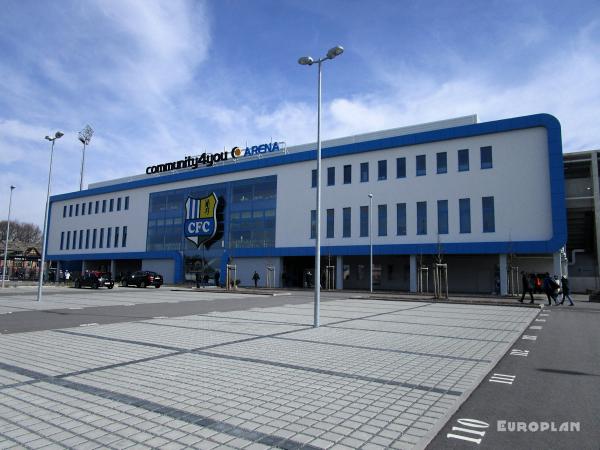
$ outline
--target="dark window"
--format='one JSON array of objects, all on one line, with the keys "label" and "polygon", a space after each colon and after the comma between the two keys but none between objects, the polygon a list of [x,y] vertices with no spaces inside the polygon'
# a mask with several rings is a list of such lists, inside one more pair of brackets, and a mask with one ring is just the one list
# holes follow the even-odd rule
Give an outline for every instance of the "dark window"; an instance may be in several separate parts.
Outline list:
[{"label": "dark window", "polygon": [[438,234],[448,234],[448,200],[438,200],[437,205],[438,211]]},{"label": "dark window", "polygon": [[463,150],[458,150],[458,170],[461,171],[468,171],[469,169],[469,150],[467,149],[461,149]]},{"label": "dark window", "polygon": [[469,197],[464,199],[459,199],[459,215],[460,229],[460,233],[471,233],[470,205],[470,201]]},{"label": "dark window", "polygon": [[66,243],[65,249],[68,250],[69,250],[70,246],[70,240],[71,232],[67,230],[66,241],[65,245]]},{"label": "dark window", "polygon": [[126,247],[127,239],[127,226],[123,226],[122,246],[122,247]]},{"label": "dark window", "polygon": [[73,250],[76,249],[77,234],[77,230],[74,230],[73,233],[72,245],[71,247]]},{"label": "dark window", "polygon": [[405,178],[406,176],[406,159],[405,157],[401,157],[396,159],[397,177],[398,178]]},{"label": "dark window", "polygon": [[104,244],[104,228],[100,228],[98,248],[103,248]]},{"label": "dark window", "polygon": [[312,169],[311,174],[311,186],[312,188],[316,188],[317,186],[317,171],[316,169]]},{"label": "dark window", "polygon": [[335,185],[335,167],[329,167],[327,170],[327,184],[328,186],[332,186]]},{"label": "dark window", "polygon": [[488,169],[493,167],[492,151],[492,147],[490,146],[480,147],[481,169]]},{"label": "dark window", "polygon": [[115,248],[117,248],[119,243],[119,227],[115,227],[114,245]]},{"label": "dark window", "polygon": [[368,219],[369,213],[369,207],[367,206],[361,206],[360,209],[360,237],[364,237],[368,236],[369,230],[369,217]]},{"label": "dark window", "polygon": [[94,249],[96,248],[97,230],[98,229],[93,229],[92,240],[92,249]]},{"label": "dark window", "polygon": [[79,237],[78,248],[81,249],[82,249],[83,245],[83,230],[80,230],[79,233]]},{"label": "dark window", "polygon": [[106,200],[103,200],[102,203],[102,213],[106,213]]},{"label": "dark window", "polygon": [[427,235],[427,202],[422,202],[417,202],[417,235]]},{"label": "dark window", "polygon": [[64,205],[63,208],[63,217],[66,217],[67,207],[67,205]]},{"label": "dark window", "polygon": [[111,198],[109,204],[109,212],[113,212],[114,206],[114,199]]},{"label": "dark window", "polygon": [[351,179],[352,171],[351,173],[352,166],[350,165],[344,165],[343,171],[343,180],[344,184],[349,184],[351,183]]},{"label": "dark window", "polygon": [[92,204],[91,200],[88,204],[88,214],[91,215],[92,213]]},{"label": "dark window", "polygon": [[125,199],[124,206],[124,210],[128,210],[129,208],[129,196],[126,196]]},{"label": "dark window", "polygon": [[437,173],[440,174],[447,173],[447,153],[445,152],[440,152],[436,154],[437,166]]},{"label": "dark window", "polygon": [[345,207],[347,208],[343,208],[343,237],[351,237],[351,208],[349,207]]},{"label": "dark window", "polygon": [[69,205],[69,217],[72,217],[73,213],[73,205],[71,205],[73,204]]},{"label": "dark window", "polygon": [[327,209],[326,212],[326,237],[329,238],[333,238],[334,236],[334,209]]},{"label": "dark window", "polygon": [[122,198],[120,197],[118,198],[117,199],[117,211],[120,211],[121,209]]},{"label": "dark window", "polygon": [[98,214],[99,212],[99,201],[96,201],[95,204],[95,214]]},{"label": "dark window", "polygon": [[397,203],[397,235],[407,235],[406,220],[406,203]]},{"label": "dark window", "polygon": [[75,207],[75,216],[78,216],[79,214],[79,204],[76,204]]},{"label": "dark window", "polygon": [[381,236],[387,236],[387,205],[378,205],[378,235]]},{"label": "dark window", "polygon": [[65,235],[64,231],[62,232],[61,232],[60,249],[61,250],[63,250],[64,244],[64,233]]},{"label": "dark window", "polygon": [[482,200],[483,227],[483,233],[491,232],[495,232],[495,224],[494,201],[494,197],[483,197]]},{"label": "dark window", "polygon": [[387,160],[382,160],[378,161],[378,179],[379,181],[388,179],[387,178]]},{"label": "dark window", "polygon": [[90,229],[87,229],[86,232],[85,248],[88,249],[89,249],[90,241]]},{"label": "dark window", "polygon": [[360,181],[363,182],[368,182],[369,180],[369,165],[368,161],[360,164]]},{"label": "dark window", "polygon": [[81,212],[82,216],[86,214],[86,203],[82,203],[82,205]]},{"label": "dark window", "polygon": [[426,174],[426,155],[417,155],[416,158],[416,176],[425,176]]},{"label": "dark window", "polygon": [[311,210],[310,217],[310,238],[312,239],[316,239],[316,221],[317,223],[316,214],[316,210]]}]

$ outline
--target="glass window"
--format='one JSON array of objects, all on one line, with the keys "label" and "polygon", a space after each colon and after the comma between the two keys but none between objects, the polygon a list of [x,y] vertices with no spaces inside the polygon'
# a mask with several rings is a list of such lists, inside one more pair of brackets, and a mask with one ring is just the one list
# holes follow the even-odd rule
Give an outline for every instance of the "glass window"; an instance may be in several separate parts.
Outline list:
[{"label": "glass window", "polygon": [[407,235],[406,220],[406,203],[397,203],[397,235]]},{"label": "glass window", "polygon": [[114,208],[114,199],[111,198],[109,204],[109,212],[113,212]]},{"label": "glass window", "polygon": [[494,201],[494,197],[483,197],[482,200],[483,227],[483,233],[495,232],[495,224]]},{"label": "glass window", "polygon": [[327,184],[328,186],[332,186],[335,185],[335,167],[328,167],[327,172]]},{"label": "glass window", "polygon": [[91,200],[88,204],[88,214],[92,214],[92,203]]},{"label": "glass window", "polygon": [[123,226],[122,244],[121,246],[124,247],[126,247],[127,241],[127,226]]},{"label": "glass window", "polygon": [[72,217],[73,213],[73,205],[71,205],[73,204],[69,205],[69,217]]},{"label": "glass window", "polygon": [[334,209],[327,209],[326,212],[326,237],[329,238],[333,238],[334,236]]},{"label": "glass window", "polygon": [[440,152],[436,154],[437,166],[437,173],[440,174],[447,173],[447,153],[445,152]]},{"label": "glass window", "polygon": [[416,176],[425,176],[426,174],[426,155],[417,155],[416,158]]},{"label": "glass window", "polygon": [[115,248],[117,248],[119,243],[119,227],[115,227],[114,245]]},{"label": "glass window", "polygon": [[406,176],[406,158],[404,157],[396,158],[397,178],[405,178]]},{"label": "glass window", "polygon": [[80,230],[79,233],[79,237],[78,248],[81,249],[82,249],[83,245],[83,230]]},{"label": "glass window", "polygon": [[129,208],[129,196],[126,196],[125,199],[124,206],[124,210],[128,210]]},{"label": "glass window", "polygon": [[448,234],[448,200],[438,200],[437,204],[438,220],[438,234]]},{"label": "glass window", "polygon": [[96,247],[97,229],[93,229],[92,240],[92,249],[95,249]]},{"label": "glass window", "polygon": [[316,188],[317,186],[317,169],[312,169],[311,174],[311,186],[312,188]]},{"label": "glass window", "polygon": [[80,206],[82,206],[81,210],[82,216],[86,214],[86,203],[82,203],[82,205]]},{"label": "glass window", "polygon": [[85,248],[88,249],[89,249],[90,241],[90,229],[87,229],[86,232]]},{"label": "glass window", "polygon": [[95,214],[98,214],[99,212],[99,201],[96,201],[95,204]]},{"label": "glass window", "polygon": [[379,181],[386,180],[387,178],[387,160],[381,160],[379,161],[378,162],[378,179]]},{"label": "glass window", "polygon": [[106,200],[103,200],[102,203],[102,213],[106,213]]},{"label": "glass window", "polygon": [[98,248],[103,248],[104,244],[104,228],[100,228]]},{"label": "glass window", "polygon": [[253,200],[253,193],[252,184],[249,184],[239,184],[234,186],[232,192],[233,190],[232,198],[233,196],[233,202],[238,203],[248,202]]},{"label": "glass window", "polygon": [[70,240],[71,232],[67,230],[66,241],[65,245],[66,243],[65,249],[68,250],[69,250],[70,246]]},{"label": "glass window", "polygon": [[75,207],[75,216],[78,216],[79,214],[79,204],[76,204]]},{"label": "glass window", "polygon": [[427,202],[423,201],[424,202],[417,202],[417,235],[427,235]]},{"label": "glass window", "polygon": [[481,169],[489,169],[493,167],[492,152],[492,147],[490,146],[480,147]]},{"label": "glass window", "polygon": [[76,249],[77,234],[77,230],[74,230],[73,233],[72,245],[71,247],[73,250]]},{"label": "glass window", "polygon": [[368,161],[360,164],[360,181],[363,182],[368,182],[369,180],[369,165]]},{"label": "glass window", "polygon": [[67,205],[64,205],[63,208],[63,217],[66,217],[67,207]]},{"label": "glass window", "polygon": [[65,235],[64,231],[62,232],[61,233],[60,246],[60,250],[63,250],[64,244],[64,233]]},{"label": "glass window", "polygon": [[312,239],[316,239],[316,210],[311,210],[310,217],[310,238]]},{"label": "glass window", "polygon": [[112,227],[108,227],[107,230],[107,235],[106,248],[110,248],[112,243],[112,238],[111,240],[112,234]]},{"label": "glass window", "polygon": [[121,209],[122,198],[120,197],[118,198],[117,199],[117,211],[120,211]]},{"label": "glass window", "polygon": [[462,150],[458,150],[458,170],[461,171],[468,171],[469,169],[469,150],[467,149],[460,149]]},{"label": "glass window", "polygon": [[378,205],[378,235],[381,236],[387,236],[387,205]]},{"label": "glass window", "polygon": [[460,229],[460,233],[471,233],[470,204],[470,198],[465,198],[463,199],[459,199],[459,215]]},{"label": "glass window", "polygon": [[364,237],[368,236],[369,230],[369,207],[367,206],[361,206],[360,209],[360,237]]},{"label": "glass window", "polygon": [[344,184],[351,184],[351,174],[352,174],[351,170],[352,166],[350,165],[344,165],[343,172],[343,180]]},{"label": "glass window", "polygon": [[349,207],[345,207],[347,208],[343,208],[343,237],[351,237],[351,208]]}]

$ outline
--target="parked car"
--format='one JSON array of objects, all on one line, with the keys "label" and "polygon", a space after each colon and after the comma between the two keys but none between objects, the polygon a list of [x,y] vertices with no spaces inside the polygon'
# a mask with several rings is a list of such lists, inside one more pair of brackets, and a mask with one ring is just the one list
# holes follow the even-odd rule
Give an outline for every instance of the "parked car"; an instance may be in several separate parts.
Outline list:
[{"label": "parked car", "polygon": [[111,290],[114,286],[114,282],[110,273],[106,272],[90,271],[91,272],[86,272],[77,278],[75,279],[74,286],[76,288],[80,288],[86,286],[90,287],[93,289],[97,289],[102,286],[104,286]]},{"label": "parked car", "polygon": [[162,275],[152,271],[138,271],[125,277],[122,281],[122,285],[126,286],[133,285],[140,288],[145,288],[152,285],[156,288],[160,288],[163,283],[163,279]]}]

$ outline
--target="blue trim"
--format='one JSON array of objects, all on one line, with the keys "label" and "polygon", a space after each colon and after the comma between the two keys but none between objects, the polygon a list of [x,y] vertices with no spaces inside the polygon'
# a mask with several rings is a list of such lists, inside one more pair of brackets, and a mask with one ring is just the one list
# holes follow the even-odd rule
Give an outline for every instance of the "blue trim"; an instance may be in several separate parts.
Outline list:
[{"label": "blue trim", "polygon": [[[461,243],[444,244],[445,253],[550,253],[558,251],[566,242],[567,234],[561,130],[559,121],[553,116],[548,114],[533,115],[430,131],[324,148],[322,156],[324,159],[391,148],[435,142],[538,127],[543,127],[547,129],[553,232],[552,237],[546,241],[506,242]],[[73,199],[143,187],[159,185],[193,179],[199,179],[218,175],[272,167],[301,162],[316,160],[316,149],[302,152],[220,166],[189,171],[158,177],[154,177],[82,191],[52,196],[51,202]],[[390,245],[374,246],[378,254],[400,254],[437,253],[437,244]],[[247,256],[279,256],[310,255],[304,248],[272,248],[270,249],[235,249],[236,256],[241,256],[247,252]],[[322,247],[322,252],[331,251],[337,255],[352,254],[361,254],[363,246]],[[145,257],[150,253],[139,253]]]},{"label": "blue trim", "polygon": [[174,251],[155,251],[150,252],[102,253],[70,254],[68,255],[48,255],[46,260],[59,261],[90,260],[113,260],[136,259],[172,259],[174,264],[174,282],[179,283],[183,282],[183,258],[180,252]]}]

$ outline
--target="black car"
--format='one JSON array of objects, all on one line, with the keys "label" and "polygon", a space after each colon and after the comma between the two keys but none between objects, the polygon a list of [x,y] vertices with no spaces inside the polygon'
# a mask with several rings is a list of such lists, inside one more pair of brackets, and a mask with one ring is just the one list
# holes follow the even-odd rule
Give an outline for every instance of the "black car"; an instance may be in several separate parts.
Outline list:
[{"label": "black car", "polygon": [[90,271],[92,272],[87,272],[75,279],[74,286],[76,288],[80,288],[86,286],[90,287],[93,289],[97,289],[102,286],[104,286],[111,290],[114,286],[114,282],[110,273],[104,272]]},{"label": "black car", "polygon": [[145,288],[152,285],[156,288],[160,288],[163,283],[163,279],[162,275],[152,271],[138,271],[125,277],[122,281],[122,285],[125,286],[134,285],[138,287]]}]

